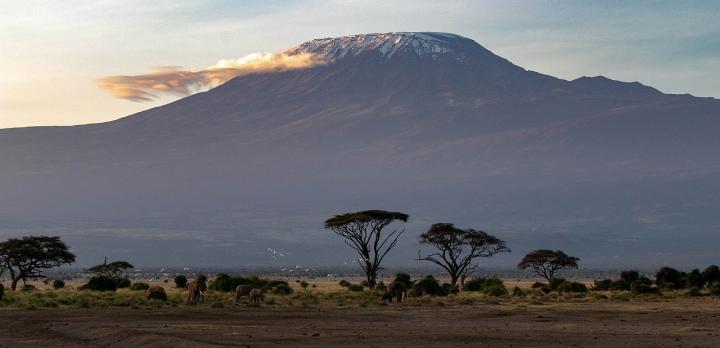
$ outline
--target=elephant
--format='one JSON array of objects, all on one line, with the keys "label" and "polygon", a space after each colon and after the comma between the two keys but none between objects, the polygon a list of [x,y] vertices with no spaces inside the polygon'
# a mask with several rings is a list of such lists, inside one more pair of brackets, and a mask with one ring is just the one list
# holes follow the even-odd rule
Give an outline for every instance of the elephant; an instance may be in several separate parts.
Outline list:
[{"label": "elephant", "polygon": [[250,285],[239,285],[236,287],[235,296],[235,303],[239,303],[242,296],[248,296],[254,288]]},{"label": "elephant", "polygon": [[251,290],[249,294],[250,302],[254,304],[258,304],[264,300],[264,295],[261,289],[260,289],[255,288]]},{"label": "elephant", "polygon": [[154,287],[150,287],[147,291],[147,296],[148,300],[152,300],[152,299],[164,301],[167,301],[167,295],[164,288],[160,286],[152,286]]},{"label": "elephant", "polygon": [[187,302],[190,303],[204,302],[205,294],[207,290],[207,277],[201,274],[198,279],[188,284],[187,290],[188,292]]},{"label": "elephant", "polygon": [[406,296],[407,298],[407,288],[405,284],[400,282],[392,281],[387,287],[387,291],[383,294],[382,300],[389,300],[391,303],[393,300],[394,297],[397,303],[401,303]]}]

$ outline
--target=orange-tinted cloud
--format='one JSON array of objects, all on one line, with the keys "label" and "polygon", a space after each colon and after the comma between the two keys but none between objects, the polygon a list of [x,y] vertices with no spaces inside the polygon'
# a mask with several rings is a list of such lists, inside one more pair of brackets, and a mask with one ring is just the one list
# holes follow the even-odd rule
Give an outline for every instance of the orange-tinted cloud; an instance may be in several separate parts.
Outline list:
[{"label": "orange-tinted cloud", "polygon": [[109,76],[101,78],[96,81],[99,87],[106,90],[116,97],[138,102],[146,102],[158,98],[160,94],[186,96],[201,90],[217,86],[235,77],[255,73],[275,71],[282,71],[307,68],[328,63],[324,58],[306,53],[290,55],[282,53],[254,53],[239,59],[225,59],[206,69],[198,70],[187,70],[177,67],[162,67],[148,73],[140,75],[127,75]]}]

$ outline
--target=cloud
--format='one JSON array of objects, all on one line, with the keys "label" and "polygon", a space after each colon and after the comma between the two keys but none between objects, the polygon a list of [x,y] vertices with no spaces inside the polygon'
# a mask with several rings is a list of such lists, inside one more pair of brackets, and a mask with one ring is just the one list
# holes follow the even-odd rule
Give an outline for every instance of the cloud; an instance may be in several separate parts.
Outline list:
[{"label": "cloud", "polygon": [[275,72],[308,68],[319,65],[326,64],[327,60],[323,57],[306,53],[302,53],[290,55],[283,53],[254,53],[238,59],[222,59],[209,68],[198,70],[188,70],[173,66],[155,68],[154,71],[140,75],[122,75],[102,77],[96,81],[98,86],[116,97],[137,102],[146,102],[159,98],[161,94],[180,96],[186,96],[199,91],[217,86],[235,77],[254,73]]}]

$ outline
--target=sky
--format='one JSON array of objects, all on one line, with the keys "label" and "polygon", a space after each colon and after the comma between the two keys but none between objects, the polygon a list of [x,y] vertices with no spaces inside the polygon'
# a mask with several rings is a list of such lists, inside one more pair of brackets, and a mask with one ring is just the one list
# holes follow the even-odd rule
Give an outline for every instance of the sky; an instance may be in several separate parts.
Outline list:
[{"label": "sky", "polygon": [[0,1],[0,128],[46,125],[70,125],[108,121],[167,103],[182,96],[174,95],[157,98],[122,98],[101,85],[104,77],[119,75],[136,75],[170,69],[208,69],[219,65],[221,60],[234,62],[257,52],[280,52],[310,39],[372,32],[413,31],[452,32],[472,39],[497,54],[524,68],[566,79],[600,75],[623,81],[639,81],[667,93],[688,93],[699,96],[720,98],[720,1],[477,1],[427,1],[415,0],[369,1],[308,0],[296,1],[71,1]]}]

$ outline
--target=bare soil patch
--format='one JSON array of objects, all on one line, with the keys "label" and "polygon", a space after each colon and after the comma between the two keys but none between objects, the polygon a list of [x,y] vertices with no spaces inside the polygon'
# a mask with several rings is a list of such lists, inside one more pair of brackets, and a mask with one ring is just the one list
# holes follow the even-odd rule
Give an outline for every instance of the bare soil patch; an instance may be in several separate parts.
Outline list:
[{"label": "bare soil patch", "polygon": [[323,306],[304,308],[278,306],[210,308],[205,307],[76,309],[0,310],[0,346],[58,347],[63,346],[203,347],[210,346],[242,346],[249,347],[280,346],[445,347],[457,346],[484,347],[720,347],[720,301],[713,299],[678,299],[670,301],[650,301],[622,303],[597,301],[577,303],[548,303],[540,305],[508,303],[467,305],[399,305],[344,308]]}]

